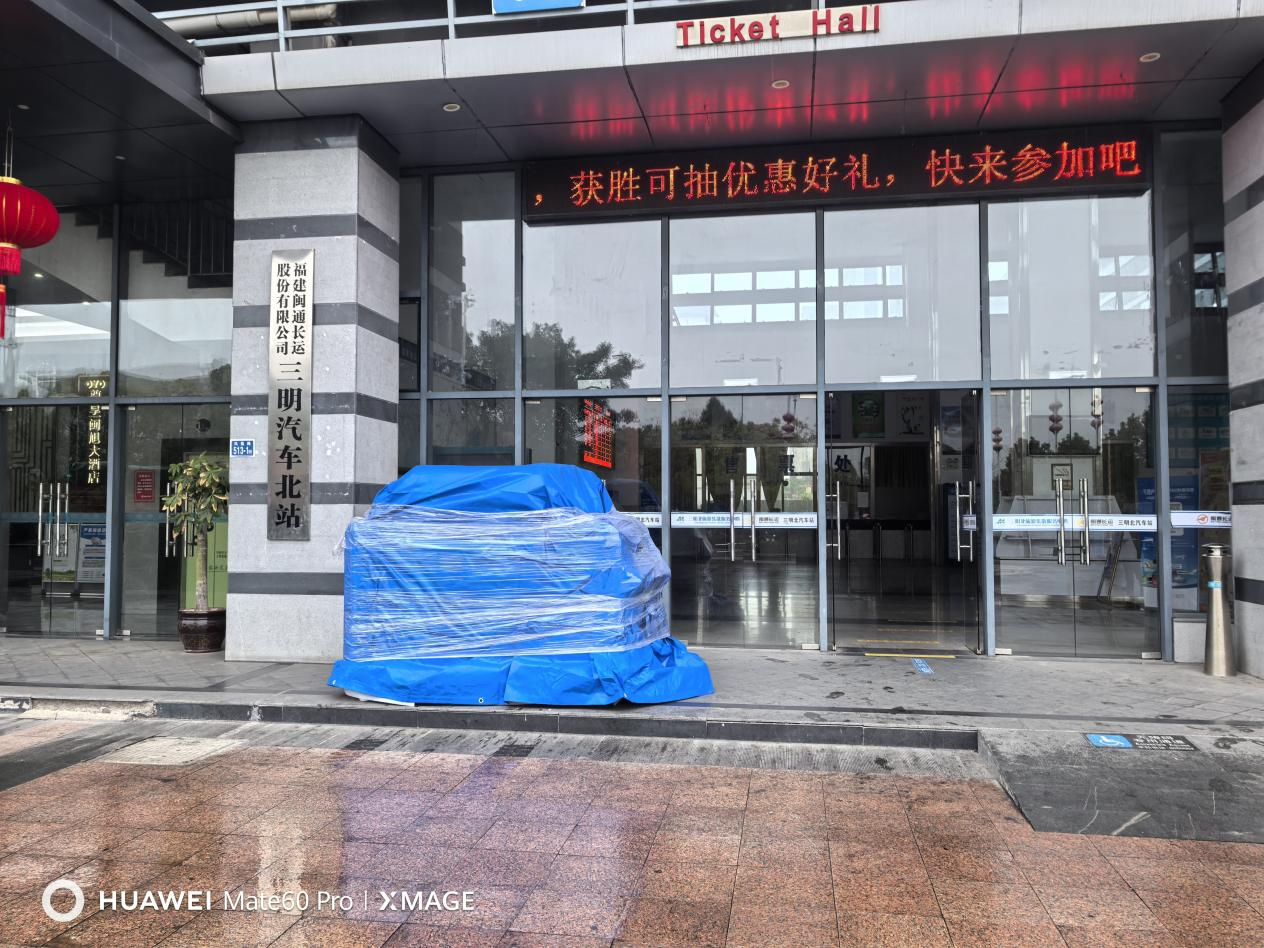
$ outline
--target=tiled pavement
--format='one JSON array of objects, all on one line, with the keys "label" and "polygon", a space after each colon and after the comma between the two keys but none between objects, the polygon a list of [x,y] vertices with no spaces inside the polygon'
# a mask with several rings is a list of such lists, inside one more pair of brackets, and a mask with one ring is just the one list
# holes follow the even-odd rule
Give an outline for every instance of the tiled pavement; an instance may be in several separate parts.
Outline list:
[{"label": "tiled pavement", "polygon": [[[658,706],[567,710],[568,715],[610,714],[686,720],[721,717],[738,721],[827,723],[840,721],[933,727],[1081,730],[1080,723],[1110,722],[1135,731],[1155,722],[1182,733],[1212,733],[1225,726],[1254,726],[1264,722],[1264,682],[1246,675],[1219,680],[1202,675],[1201,667],[1135,660],[1058,660],[1008,657],[929,660],[933,675],[919,674],[909,659],[783,650],[697,648],[712,669],[717,693],[703,698]],[[220,655],[187,655],[174,642],[117,642],[0,636],[0,696],[174,701],[204,704],[226,703],[389,710],[349,699],[325,684],[330,668],[322,664],[225,662]]]},{"label": "tiled pavement", "polygon": [[[184,765],[121,763],[118,754],[91,757],[0,793],[0,945],[244,945],[663,946],[852,945],[1257,946],[1264,942],[1264,846],[1038,833],[1017,813],[997,785],[972,774],[964,754],[955,778],[917,775],[916,757],[872,758],[864,773],[843,772],[831,749],[756,747],[748,752],[755,766],[707,766],[704,746],[689,760],[683,742],[550,737],[533,744],[520,735],[156,722],[97,725],[15,720],[0,725],[0,779],[7,759],[32,759],[74,738],[116,741],[132,759],[165,746],[142,738],[177,735],[187,750],[218,752]],[[350,911],[237,912],[223,909],[223,893],[427,891],[471,889],[476,907],[467,913],[353,907]],[[212,889],[218,902],[210,912],[88,912],[72,923],[52,923],[39,909],[37,896],[47,882],[64,876],[82,883],[92,907],[97,889]]]}]

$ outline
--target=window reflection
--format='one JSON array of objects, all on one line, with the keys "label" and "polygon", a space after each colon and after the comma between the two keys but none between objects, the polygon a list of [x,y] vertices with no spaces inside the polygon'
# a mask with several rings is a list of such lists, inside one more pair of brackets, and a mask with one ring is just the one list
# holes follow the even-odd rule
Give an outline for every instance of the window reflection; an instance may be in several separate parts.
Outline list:
[{"label": "window reflection", "polygon": [[525,228],[523,239],[524,325],[524,384],[527,389],[603,389],[660,386],[661,310],[659,286],[661,282],[661,225],[656,221],[643,221]]},{"label": "window reflection", "polygon": [[834,212],[825,216],[826,276],[826,375],[829,382],[879,382],[974,379],[981,375],[979,319],[978,252],[978,210],[974,204]]},{"label": "window reflection", "polygon": [[993,372],[995,378],[1083,378],[1150,376],[1155,372],[1154,308],[1148,196],[1032,201],[988,205],[990,308]]},{"label": "window reflection", "polygon": [[614,398],[582,397],[561,399],[527,399],[525,406],[525,458],[528,463],[560,463],[576,465],[597,474],[604,482],[617,508],[625,512],[661,512],[661,400],[657,398]]},{"label": "window reflection", "polygon": [[1224,223],[1225,199],[1223,191],[1220,132],[1175,132],[1163,136],[1163,163],[1157,197],[1162,207],[1162,260],[1158,268],[1168,288],[1165,311],[1167,367],[1172,376],[1222,376],[1228,373],[1226,332],[1228,301],[1225,285]]},{"label": "window reflection", "polygon": [[438,176],[434,180],[431,238],[429,330],[430,388],[441,391],[511,389],[514,385],[514,178],[512,173]]},{"label": "window reflection", "polygon": [[132,395],[229,394],[232,326],[232,215],[227,203],[204,201],[130,206],[123,209],[122,229],[125,255],[121,295],[119,365],[121,394]]},{"label": "window reflection", "polygon": [[671,384],[678,386],[735,386],[815,382],[815,312],[814,217],[810,214],[776,214],[755,216],[672,220],[670,224],[671,268],[671,339],[672,353]]},{"label": "window reflection", "polygon": [[462,465],[506,465],[514,463],[514,428],[513,403],[511,399],[462,398],[432,401],[429,406],[429,436],[428,463]]},{"label": "window reflection", "polygon": [[86,388],[88,379],[109,378],[113,232],[110,209],[89,209],[62,213],[60,230],[52,242],[23,252],[22,273],[6,277],[8,307],[5,338],[0,341],[0,396],[11,397],[83,396],[93,394]]}]

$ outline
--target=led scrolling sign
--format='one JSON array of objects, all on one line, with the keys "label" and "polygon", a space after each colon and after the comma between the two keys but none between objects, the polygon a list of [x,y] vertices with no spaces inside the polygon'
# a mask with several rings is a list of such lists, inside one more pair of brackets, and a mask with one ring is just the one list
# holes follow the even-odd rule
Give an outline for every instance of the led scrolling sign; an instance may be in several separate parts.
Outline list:
[{"label": "led scrolling sign", "polygon": [[525,170],[524,217],[530,220],[670,211],[826,204],[1015,192],[1048,193],[1071,189],[1111,190],[1144,188],[1149,182],[1148,139],[1142,131],[1106,127],[1085,128],[770,147],[696,153],[605,157],[529,163]]}]

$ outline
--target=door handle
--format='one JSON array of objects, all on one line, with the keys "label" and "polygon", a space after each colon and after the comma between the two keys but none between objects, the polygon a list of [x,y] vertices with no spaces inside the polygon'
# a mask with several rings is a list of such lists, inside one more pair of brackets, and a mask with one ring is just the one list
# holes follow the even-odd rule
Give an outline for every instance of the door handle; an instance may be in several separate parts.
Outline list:
[{"label": "door handle", "polygon": [[50,543],[53,557],[62,556],[61,547],[62,497],[62,482],[53,482],[52,486],[54,494],[52,528],[50,538]]},{"label": "door handle", "polygon": [[40,481],[39,488],[38,508],[37,517],[37,546],[36,550],[37,556],[42,556],[45,551],[44,523],[45,511],[45,484]]},{"label": "door handle", "polygon": [[730,506],[729,517],[730,539],[730,562],[735,562],[736,556],[735,552],[736,548],[736,523],[735,519],[736,509],[735,480],[730,478]]},{"label": "door handle", "polygon": [[1089,566],[1091,562],[1090,541],[1090,523],[1088,485],[1087,478],[1080,478],[1081,509],[1083,520],[1083,536],[1081,554],[1081,563]]},{"label": "door handle", "polygon": [[1057,559],[1059,565],[1066,565],[1066,555],[1065,508],[1063,484],[1062,479],[1058,478],[1055,490],[1056,513],[1058,521],[1058,536]]},{"label": "door handle", "polygon": [[164,512],[163,537],[163,558],[170,558],[172,553],[173,539],[171,529],[170,511],[167,507],[167,501],[171,495],[170,483],[164,487],[162,507]]},{"label": "door handle", "polygon": [[69,491],[70,484],[68,482],[63,485],[63,491],[62,514],[60,525],[60,530],[58,539],[59,549],[59,555],[63,557],[68,556],[68,539]]},{"label": "door handle", "polygon": [[954,502],[956,534],[957,558],[959,562],[963,546],[962,542],[963,530],[963,524],[961,506],[961,486],[959,481],[954,481]]},{"label": "door handle", "polygon": [[842,561],[843,557],[843,547],[844,543],[843,534],[843,524],[841,514],[841,488],[835,494],[836,534],[836,561]]},{"label": "door handle", "polygon": [[[974,516],[975,483],[972,481],[967,483],[967,515]],[[976,523],[976,530],[968,532],[967,546],[969,555],[969,561],[973,564],[975,557],[975,546],[974,541],[977,534],[977,521]]]},{"label": "door handle", "polygon": [[756,515],[756,501],[757,481],[753,475],[751,479],[750,504],[750,515],[751,521],[750,525],[751,537],[751,562],[757,562],[756,539],[756,527],[755,523]]}]

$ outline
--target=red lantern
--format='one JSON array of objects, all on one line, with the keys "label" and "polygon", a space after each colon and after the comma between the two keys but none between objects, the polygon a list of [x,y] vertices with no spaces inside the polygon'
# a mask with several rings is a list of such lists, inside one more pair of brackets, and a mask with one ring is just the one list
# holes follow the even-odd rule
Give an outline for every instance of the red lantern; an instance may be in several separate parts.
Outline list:
[{"label": "red lantern", "polygon": [[[60,218],[54,206],[46,197],[12,177],[14,135],[11,123],[6,130],[3,165],[0,175],[0,279],[9,274],[21,273],[21,250],[42,246],[56,235],[60,225]],[[5,337],[6,305],[7,289],[0,283],[0,340]]]},{"label": "red lantern", "polygon": [[51,202],[40,193],[23,185],[16,178],[0,177],[0,274],[15,274],[21,272],[21,250],[40,246],[51,240],[57,233],[60,223],[59,215]]}]

